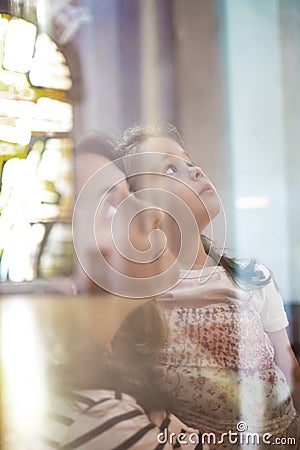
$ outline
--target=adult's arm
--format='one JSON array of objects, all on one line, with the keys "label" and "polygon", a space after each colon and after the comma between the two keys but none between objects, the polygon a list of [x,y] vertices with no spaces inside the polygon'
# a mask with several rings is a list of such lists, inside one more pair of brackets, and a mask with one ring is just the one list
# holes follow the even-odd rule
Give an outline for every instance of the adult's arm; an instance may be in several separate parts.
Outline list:
[{"label": "adult's arm", "polygon": [[292,348],[285,328],[278,331],[268,332],[270,338],[274,348],[275,354],[275,361],[284,374],[291,390],[295,406],[298,411],[300,411],[300,368],[297,360]]}]

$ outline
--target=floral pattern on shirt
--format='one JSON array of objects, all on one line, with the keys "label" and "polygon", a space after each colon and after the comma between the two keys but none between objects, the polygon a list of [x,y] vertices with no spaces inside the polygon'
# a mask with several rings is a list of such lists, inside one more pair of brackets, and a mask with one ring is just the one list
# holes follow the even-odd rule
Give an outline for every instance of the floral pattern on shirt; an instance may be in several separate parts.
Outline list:
[{"label": "floral pattern on shirt", "polygon": [[236,430],[236,424],[242,420],[247,423],[249,430],[261,433],[279,433],[287,429],[295,416],[295,411],[288,387],[284,376],[274,361],[274,351],[271,343],[263,328],[258,314],[249,302],[236,301],[227,303],[209,305],[197,308],[190,308],[169,306],[165,309],[172,332],[168,346],[161,351],[158,357],[156,370],[160,387],[174,397],[174,413],[178,415],[183,422],[204,432],[225,432],[229,430]]}]

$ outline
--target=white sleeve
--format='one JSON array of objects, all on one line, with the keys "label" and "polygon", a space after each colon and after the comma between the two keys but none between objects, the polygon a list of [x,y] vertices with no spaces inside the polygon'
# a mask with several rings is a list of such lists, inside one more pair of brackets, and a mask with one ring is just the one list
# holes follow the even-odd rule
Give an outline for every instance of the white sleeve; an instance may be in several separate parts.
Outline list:
[{"label": "white sleeve", "polygon": [[261,288],[262,303],[262,307],[260,313],[261,318],[264,328],[265,332],[274,332],[278,331],[287,327],[289,323],[287,317],[284,307],[283,300],[281,294],[273,276],[272,272],[263,266],[262,270],[266,275],[266,271],[268,271],[267,273],[271,274],[271,281],[265,286]]}]

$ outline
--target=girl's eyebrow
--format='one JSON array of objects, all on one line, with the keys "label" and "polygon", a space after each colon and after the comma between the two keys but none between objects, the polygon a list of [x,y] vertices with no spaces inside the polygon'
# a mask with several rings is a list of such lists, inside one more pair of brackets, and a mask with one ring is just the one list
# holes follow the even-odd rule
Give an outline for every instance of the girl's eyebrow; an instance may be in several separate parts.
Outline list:
[{"label": "girl's eyebrow", "polygon": [[[171,154],[169,154],[165,153],[161,158],[162,161],[170,159],[178,160],[177,159],[181,160],[179,159],[184,159],[184,157],[179,156]],[[188,154],[184,150],[183,152],[185,157],[186,156],[187,156],[191,162],[191,159]]]}]

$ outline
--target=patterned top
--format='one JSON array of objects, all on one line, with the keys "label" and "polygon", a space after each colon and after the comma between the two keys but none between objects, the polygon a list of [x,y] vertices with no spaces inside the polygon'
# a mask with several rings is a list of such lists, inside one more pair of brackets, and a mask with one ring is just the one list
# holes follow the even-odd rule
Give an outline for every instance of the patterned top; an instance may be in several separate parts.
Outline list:
[{"label": "patterned top", "polygon": [[[166,313],[171,331],[169,343],[159,354],[156,369],[159,387],[173,395],[174,401],[174,412],[183,422],[198,429],[202,432],[215,432],[219,433],[237,430],[237,424],[242,421],[246,423],[249,432],[278,434],[287,429],[294,418],[296,414],[285,377],[274,361],[274,349],[264,329],[260,315],[254,306],[260,304],[262,311],[265,307],[259,303],[257,297],[253,301],[253,293],[234,288],[231,282],[219,284],[210,279],[210,289],[188,279],[188,289],[183,283],[172,291],[170,298],[164,298],[160,303]],[[220,282],[219,270],[214,277]],[[184,294],[185,290],[193,293],[193,297],[188,293]],[[266,287],[255,290],[261,292]],[[282,323],[286,320],[283,314]]]}]

